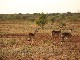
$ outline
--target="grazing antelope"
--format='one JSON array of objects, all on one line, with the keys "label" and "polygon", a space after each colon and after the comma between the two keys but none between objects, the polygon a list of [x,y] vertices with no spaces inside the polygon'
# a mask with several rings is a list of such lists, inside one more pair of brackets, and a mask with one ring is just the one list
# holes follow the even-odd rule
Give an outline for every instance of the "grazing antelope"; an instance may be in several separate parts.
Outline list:
[{"label": "grazing antelope", "polygon": [[63,32],[62,35],[62,40],[64,40],[64,38],[71,38],[72,36],[71,31],[72,33],[72,29],[71,29],[67,32]]}]

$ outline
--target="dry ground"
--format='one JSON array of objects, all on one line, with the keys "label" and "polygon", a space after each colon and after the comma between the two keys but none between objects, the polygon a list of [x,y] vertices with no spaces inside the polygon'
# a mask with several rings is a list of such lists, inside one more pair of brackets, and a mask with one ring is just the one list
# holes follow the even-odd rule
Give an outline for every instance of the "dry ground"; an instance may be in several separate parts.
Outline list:
[{"label": "dry ground", "polygon": [[[69,28],[74,28],[73,32],[71,33],[73,34],[72,38],[66,39],[64,40],[66,41],[61,41],[63,40],[59,37],[53,38],[52,39],[51,32],[53,29],[57,29],[60,27],[58,27],[59,25],[55,23],[52,28],[50,28],[50,24],[49,24],[44,27],[46,28],[42,30],[41,28],[37,34],[36,33],[35,39],[33,39],[29,41],[28,40],[28,33],[31,32],[33,33],[35,29],[35,28],[39,27],[37,26],[33,23],[25,21],[5,21],[7,22],[3,21],[3,23],[1,20],[0,25],[0,35],[3,35],[0,38],[0,60],[80,60],[80,34],[79,36],[80,30],[80,23],[77,23],[67,22],[67,27],[66,25],[67,30]],[[57,28],[54,28],[55,27]]]}]

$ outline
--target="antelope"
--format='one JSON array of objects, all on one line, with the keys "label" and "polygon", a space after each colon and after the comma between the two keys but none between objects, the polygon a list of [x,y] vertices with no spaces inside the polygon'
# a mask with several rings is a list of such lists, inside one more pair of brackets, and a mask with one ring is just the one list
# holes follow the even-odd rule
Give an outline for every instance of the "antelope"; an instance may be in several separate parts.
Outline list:
[{"label": "antelope", "polygon": [[29,33],[28,36],[29,36],[28,40],[32,40],[30,39],[35,38],[35,34],[39,31],[38,30],[37,28],[34,32],[35,33]]},{"label": "antelope", "polygon": [[70,38],[72,37],[71,31],[72,33],[72,29],[71,29],[67,32],[63,32],[62,35],[62,40],[64,40],[64,38],[67,38],[65,37]]},{"label": "antelope", "polygon": [[60,30],[53,30],[52,33],[52,37],[55,36],[59,36],[61,33],[61,27]]},{"label": "antelope", "polygon": [[52,37],[55,33],[55,35],[59,35],[61,32],[61,30],[53,30],[52,33]]}]

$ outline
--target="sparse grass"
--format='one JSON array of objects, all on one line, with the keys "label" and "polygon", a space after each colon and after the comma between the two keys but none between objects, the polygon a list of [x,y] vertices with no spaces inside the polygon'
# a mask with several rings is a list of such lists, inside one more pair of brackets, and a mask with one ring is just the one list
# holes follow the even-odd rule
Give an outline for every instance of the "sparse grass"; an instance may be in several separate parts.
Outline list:
[{"label": "sparse grass", "polygon": [[[76,53],[79,60],[80,58],[78,54],[80,54],[78,52],[80,49],[79,48],[80,44],[79,42],[75,43],[71,42],[60,42],[59,39],[54,39],[50,40],[49,37],[52,35],[50,35],[52,30],[55,29],[59,29],[59,25],[57,23],[57,27],[55,23],[52,28],[48,27],[51,25],[49,24],[50,25],[45,25],[45,28],[44,29],[40,29],[38,33],[42,33],[42,35],[38,35],[37,33],[36,37],[37,35],[36,39],[33,39],[33,44],[32,41],[30,41],[26,40],[27,36],[25,37],[9,37],[11,38],[4,37],[0,38],[0,57],[9,57],[5,59],[11,60],[9,59],[14,58],[16,59],[13,59],[13,60],[17,59],[15,60],[18,60],[18,58],[24,59],[24,57],[28,57],[29,55],[29,58],[32,58],[32,55],[34,60],[40,57],[45,58],[42,56],[48,56],[47,59],[51,58],[51,56],[54,60],[54,56],[55,57],[58,57],[56,58],[55,58],[57,60],[59,60],[57,58],[60,58],[64,59],[64,60],[68,58],[72,59],[74,55],[75,55]],[[6,22],[6,24],[0,24],[0,34],[4,34],[13,33],[17,34],[18,33],[24,33],[26,34],[30,32],[34,32],[34,29],[37,27],[39,27],[34,24],[35,23],[24,21],[16,21],[18,22],[17,24],[14,20],[13,22],[14,22],[13,24],[10,20],[9,22],[11,22],[11,24]],[[75,28],[76,28],[78,29],[75,29],[76,32],[76,33],[78,32],[79,34],[80,31],[77,31],[80,29],[78,28],[73,23],[74,27]],[[73,51],[76,51],[75,54],[74,53]],[[74,44],[76,44],[76,48],[75,46]],[[72,25],[69,26],[72,27]],[[77,50],[78,48],[79,50]]]}]

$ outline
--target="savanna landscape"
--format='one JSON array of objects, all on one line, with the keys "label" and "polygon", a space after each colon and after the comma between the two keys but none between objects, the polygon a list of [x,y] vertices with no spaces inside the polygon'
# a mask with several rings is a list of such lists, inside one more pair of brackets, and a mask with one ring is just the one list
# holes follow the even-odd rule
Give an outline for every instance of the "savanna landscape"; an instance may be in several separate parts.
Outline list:
[{"label": "savanna landscape", "polygon": [[[74,13],[68,12],[66,13],[56,13],[46,14],[42,13],[26,14],[21,14],[23,13],[15,14],[0,14],[0,60],[80,60],[80,13]],[[72,31],[69,30],[72,29]],[[36,31],[37,29],[37,33]],[[67,32],[67,36],[66,34]]]}]

